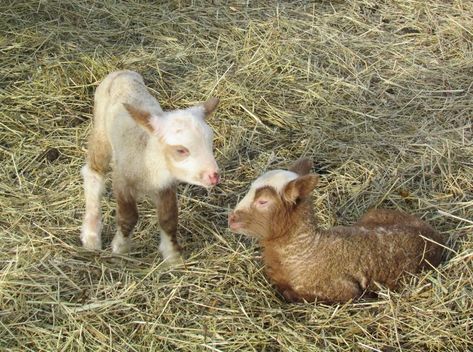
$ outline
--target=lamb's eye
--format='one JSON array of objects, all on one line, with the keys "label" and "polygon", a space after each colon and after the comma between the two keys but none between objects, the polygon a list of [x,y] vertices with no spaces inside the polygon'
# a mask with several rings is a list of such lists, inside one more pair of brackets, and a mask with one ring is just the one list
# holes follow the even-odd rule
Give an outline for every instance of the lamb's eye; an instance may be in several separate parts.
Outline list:
[{"label": "lamb's eye", "polygon": [[258,201],[257,199],[257,205],[259,206],[263,206],[267,204],[268,202],[268,201],[263,199],[259,199]]},{"label": "lamb's eye", "polygon": [[185,156],[189,155],[189,150],[186,148],[182,146],[178,146],[180,147],[176,147],[176,149],[175,149],[178,155],[179,154],[181,156]]}]

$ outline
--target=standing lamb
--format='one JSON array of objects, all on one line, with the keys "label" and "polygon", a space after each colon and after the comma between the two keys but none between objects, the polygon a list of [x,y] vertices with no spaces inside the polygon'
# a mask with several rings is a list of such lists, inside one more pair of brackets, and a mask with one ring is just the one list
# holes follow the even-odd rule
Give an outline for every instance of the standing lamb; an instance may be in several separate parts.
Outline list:
[{"label": "standing lamb", "polygon": [[129,251],[132,231],[138,220],[136,201],[145,195],[156,205],[161,229],[161,240],[159,249],[165,260],[174,261],[180,257],[180,248],[176,239],[178,211],[176,193],[176,185],[177,181],[208,187],[214,186],[219,182],[218,167],[213,155],[213,132],[203,119],[214,111],[220,101],[214,97],[204,103],[185,109],[164,112],[157,101],[148,91],[141,76],[134,71],[119,71],[109,74],[97,88],[94,101],[94,123],[88,143],[88,153],[87,162],[81,171],[84,181],[86,209],[81,234],[81,239],[84,247],[90,249],[101,249],[101,218],[100,203],[104,187],[104,177],[111,161],[113,172],[112,180],[114,193],[117,203],[117,231],[112,242],[112,250],[116,253],[125,253]]},{"label": "standing lamb", "polygon": [[279,170],[269,171],[254,181],[248,193],[229,216],[229,227],[234,232],[258,238],[263,248],[263,257],[267,274],[278,290],[290,302],[317,300],[328,303],[345,302],[376,290],[376,282],[394,290],[403,273],[416,273],[423,269],[439,265],[442,255],[442,237],[430,225],[415,217],[395,210],[377,209],[371,210],[352,226],[340,226],[325,230],[319,227],[315,218],[310,194],[318,182],[318,177],[314,174],[309,174],[312,164],[309,159],[300,159],[289,171]]}]

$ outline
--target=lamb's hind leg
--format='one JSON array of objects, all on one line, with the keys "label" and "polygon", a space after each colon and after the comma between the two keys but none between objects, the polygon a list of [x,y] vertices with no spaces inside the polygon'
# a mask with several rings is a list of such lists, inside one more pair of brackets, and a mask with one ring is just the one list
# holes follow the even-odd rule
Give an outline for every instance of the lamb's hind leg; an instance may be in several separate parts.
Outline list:
[{"label": "lamb's hind leg", "polygon": [[164,260],[172,263],[177,262],[181,259],[180,252],[180,247],[177,241],[178,210],[176,191],[174,186],[159,191],[157,196],[156,203],[157,210],[161,231],[161,239],[159,248]]},{"label": "lamb's hind leg", "polygon": [[105,181],[104,176],[109,164],[111,152],[108,142],[98,139],[93,134],[89,140],[88,160],[86,165],[81,170],[84,184],[85,204],[86,208],[80,237],[83,245],[86,249],[97,250],[101,249],[101,206],[100,204],[104,188]]}]

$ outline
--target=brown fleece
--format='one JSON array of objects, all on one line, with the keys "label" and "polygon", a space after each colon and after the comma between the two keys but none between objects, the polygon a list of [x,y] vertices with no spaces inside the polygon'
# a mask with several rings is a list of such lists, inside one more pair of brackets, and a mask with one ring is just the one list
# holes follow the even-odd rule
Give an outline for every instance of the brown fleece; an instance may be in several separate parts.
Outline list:
[{"label": "brown fleece", "polygon": [[[415,273],[425,268],[439,265],[442,255],[442,236],[422,220],[399,211],[383,209],[371,210],[352,226],[337,227],[327,230],[320,229],[315,220],[311,196],[301,196],[314,186],[314,178],[301,177],[288,183],[282,195],[270,186],[262,187],[255,192],[255,201],[261,196],[272,199],[269,208],[262,210],[254,206],[247,210],[238,210],[234,214],[238,222],[243,224],[244,232],[260,239],[263,249],[263,256],[266,272],[278,291],[290,302],[319,300],[328,303],[345,302],[377,290],[376,282],[391,289],[397,288],[399,280],[405,273]],[[432,240],[425,240],[422,236]]]},{"label": "brown fleece", "polygon": [[181,248],[177,240],[178,212],[177,198],[175,185],[170,187],[166,188],[159,191],[157,196],[156,203],[157,211],[160,225],[163,231],[165,231],[170,237],[173,244],[175,250],[180,252]]},{"label": "brown fleece", "polygon": [[138,220],[138,214],[136,202],[134,198],[131,193],[121,189],[119,190],[115,190],[115,194],[117,201],[117,223],[124,237],[130,236]]}]

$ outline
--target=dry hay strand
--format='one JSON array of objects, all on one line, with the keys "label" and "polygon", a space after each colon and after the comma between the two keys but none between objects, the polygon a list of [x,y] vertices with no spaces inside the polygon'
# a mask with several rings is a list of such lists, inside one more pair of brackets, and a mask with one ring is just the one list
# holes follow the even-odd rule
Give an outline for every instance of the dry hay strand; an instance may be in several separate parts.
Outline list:
[{"label": "dry hay strand", "polygon": [[[1,231],[0,254],[0,348],[13,351],[89,350],[139,351],[143,350],[284,351],[326,350],[343,351],[463,351],[472,349],[473,163],[472,129],[473,5],[470,1],[372,1],[366,0],[281,3],[264,2],[236,3],[177,2],[154,4],[145,2],[35,1],[20,0],[3,3],[0,18],[1,37],[0,84]],[[84,208],[79,170],[84,161],[86,136],[89,130],[94,88],[108,72],[125,68],[140,72],[165,109],[186,106],[214,95],[221,97],[221,106],[210,122],[216,133],[216,155],[223,172],[223,183],[210,193],[192,186],[180,185],[180,238],[186,250],[186,266],[171,268],[164,267],[158,254],[154,210],[144,202],[131,256],[113,257],[108,250],[96,254],[80,249],[78,233]],[[300,156],[312,157],[322,178],[314,201],[322,227],[350,223],[373,205],[402,209],[426,219],[449,238],[446,264],[435,270],[407,277],[398,293],[382,289],[379,299],[332,306],[317,304],[284,304],[264,277],[257,244],[226,230],[226,213],[244,193],[250,181],[269,168],[283,167]],[[108,246],[114,231],[114,200],[107,194],[103,202],[105,242]]]}]

